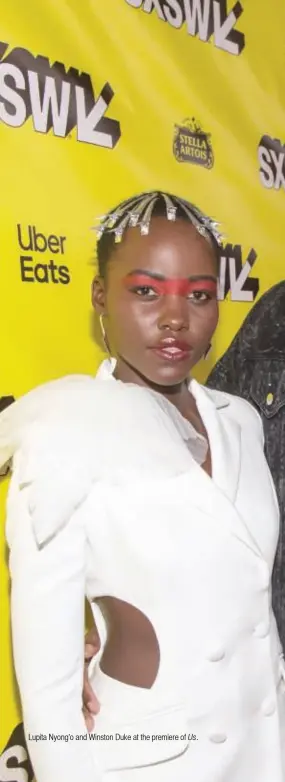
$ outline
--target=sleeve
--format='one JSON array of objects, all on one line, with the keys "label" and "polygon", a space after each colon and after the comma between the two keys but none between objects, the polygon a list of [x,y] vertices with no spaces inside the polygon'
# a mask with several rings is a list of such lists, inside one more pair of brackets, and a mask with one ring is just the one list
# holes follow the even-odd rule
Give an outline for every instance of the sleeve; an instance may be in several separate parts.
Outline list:
[{"label": "sleeve", "polygon": [[39,545],[36,541],[33,529],[29,485],[20,486],[16,465],[10,486],[7,507],[7,535],[10,552],[12,637],[15,669],[21,697],[25,734],[29,753],[37,782],[99,782],[101,776],[97,767],[82,714],[82,694],[84,646],[86,538],[81,511],[74,511],[66,525],[45,544]]},{"label": "sleeve", "polygon": [[247,400],[243,398],[242,401],[244,409],[247,408],[251,416],[250,425],[253,421],[255,426],[257,426],[257,433],[263,449],[264,451],[264,447],[265,441],[263,424],[261,416],[254,406]]},{"label": "sleeve", "polygon": [[207,381],[207,385],[211,388],[237,395],[245,395],[240,391],[243,391],[243,377],[242,364],[245,359],[252,359],[258,351],[264,349],[263,340],[265,329],[268,329],[268,323],[273,310],[273,296],[276,296],[275,287],[263,294],[253,306],[246,317],[229,347],[222,357],[217,362],[210,374]]}]

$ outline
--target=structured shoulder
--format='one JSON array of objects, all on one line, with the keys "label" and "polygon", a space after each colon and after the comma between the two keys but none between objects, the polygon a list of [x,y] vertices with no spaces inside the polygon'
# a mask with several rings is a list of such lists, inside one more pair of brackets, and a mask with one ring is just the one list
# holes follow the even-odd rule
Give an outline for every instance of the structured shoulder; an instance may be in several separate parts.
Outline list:
[{"label": "structured shoulder", "polygon": [[3,463],[12,457],[13,467],[10,496],[13,505],[13,497],[27,489],[29,498],[29,509],[37,542],[41,544],[46,542],[63,527],[87,496],[93,484],[100,481],[104,486],[143,480],[143,474],[150,480],[165,479],[189,469],[189,453],[186,443],[187,438],[192,437],[196,446],[197,434],[193,433],[189,424],[172,417],[165,401],[159,395],[134,385],[83,376],[72,376],[58,380],[35,389],[20,399],[0,416],[0,456]]},{"label": "structured shoulder", "polygon": [[99,450],[101,466],[105,460],[108,470],[115,458],[120,461],[120,454],[132,461],[131,455],[149,445],[148,451],[153,447],[159,461],[164,461],[165,447],[176,444],[189,437],[194,437],[194,431],[170,403],[159,394],[134,384],[126,384],[119,381],[77,375],[65,377],[38,387],[19,399],[0,415],[0,464],[6,461],[25,443],[39,437],[54,452],[59,445],[65,452],[73,441],[73,452],[82,445],[88,453],[88,447]]},{"label": "structured shoulder", "polygon": [[227,396],[230,404],[225,411],[225,413],[238,422],[242,429],[246,428],[256,433],[257,436],[261,438],[262,442],[264,441],[262,420],[258,412],[252,404],[240,396],[231,394],[223,394],[223,396]]},{"label": "structured shoulder", "polygon": [[235,420],[242,428],[247,426],[257,429],[259,433],[263,431],[262,422],[259,414],[253,405],[243,398],[239,396],[222,391],[205,387],[204,390],[214,403],[217,409],[222,411],[222,414]]},{"label": "structured shoulder", "polygon": [[70,375],[39,386],[22,396],[0,414],[0,466],[6,463],[18,449],[30,426],[38,424],[47,428],[53,423],[57,425],[67,420],[76,408],[80,410],[86,398],[90,398],[96,382],[92,377],[81,375]]},{"label": "structured shoulder", "polygon": [[96,383],[92,377],[78,375],[61,378],[38,387],[21,397],[0,415],[0,465],[12,461],[12,475],[8,495],[7,539],[10,545],[12,536],[21,522],[18,499],[23,492],[27,502],[27,508],[30,515],[36,541],[40,545],[46,542],[65,525],[75,509],[86,496],[94,476],[94,446],[91,454],[89,431],[90,410],[94,408],[95,390]]}]

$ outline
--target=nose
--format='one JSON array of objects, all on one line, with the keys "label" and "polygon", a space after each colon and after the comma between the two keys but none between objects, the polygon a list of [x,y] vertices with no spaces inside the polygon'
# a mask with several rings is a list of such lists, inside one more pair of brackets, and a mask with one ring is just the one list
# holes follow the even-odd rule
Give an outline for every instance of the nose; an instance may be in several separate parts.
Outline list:
[{"label": "nose", "polygon": [[184,297],[175,295],[163,296],[161,308],[158,320],[158,326],[160,330],[164,330],[168,329],[174,331],[188,330],[189,326],[189,310],[186,299]]}]

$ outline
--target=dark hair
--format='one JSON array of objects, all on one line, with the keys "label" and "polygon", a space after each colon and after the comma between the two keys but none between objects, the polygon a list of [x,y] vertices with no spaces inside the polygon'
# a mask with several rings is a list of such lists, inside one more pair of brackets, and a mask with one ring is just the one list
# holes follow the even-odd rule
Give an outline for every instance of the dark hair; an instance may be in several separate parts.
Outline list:
[{"label": "dark hair", "polygon": [[162,216],[170,220],[182,219],[194,225],[200,234],[205,237],[212,246],[218,265],[220,258],[221,237],[217,229],[218,224],[208,217],[195,205],[175,195],[158,191],[151,191],[133,197],[122,202],[110,211],[102,220],[97,230],[98,239],[97,244],[98,275],[105,278],[108,262],[116,247],[129,227],[139,225],[141,229],[141,234],[148,233],[150,223],[153,218]]}]

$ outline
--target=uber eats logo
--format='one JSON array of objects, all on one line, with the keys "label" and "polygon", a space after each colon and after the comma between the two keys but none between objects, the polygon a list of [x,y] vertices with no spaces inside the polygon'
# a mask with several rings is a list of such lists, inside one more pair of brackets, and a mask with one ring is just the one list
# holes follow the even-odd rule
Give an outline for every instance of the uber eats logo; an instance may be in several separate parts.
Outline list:
[{"label": "uber eats logo", "polygon": [[[70,281],[70,272],[68,266],[62,262],[64,256],[66,252],[66,237],[52,233],[47,235],[37,229],[36,225],[21,226],[23,225],[17,224],[17,232],[18,244],[21,252],[20,257],[20,272],[22,281],[26,283],[31,282],[61,284],[68,284]],[[50,256],[46,261],[46,255]]]},{"label": "uber eats logo", "polygon": [[74,66],[67,69],[60,61],[50,65],[49,60],[42,55],[34,56],[26,49],[16,48],[7,53],[8,44],[0,42],[0,121],[12,127],[19,128],[31,117],[35,132],[46,134],[52,129],[55,136],[65,138],[75,127],[78,141],[111,149],[115,147],[121,135],[120,122],[105,115],[114,94],[109,83],[105,83],[100,92],[95,98],[90,74],[79,72]]}]

